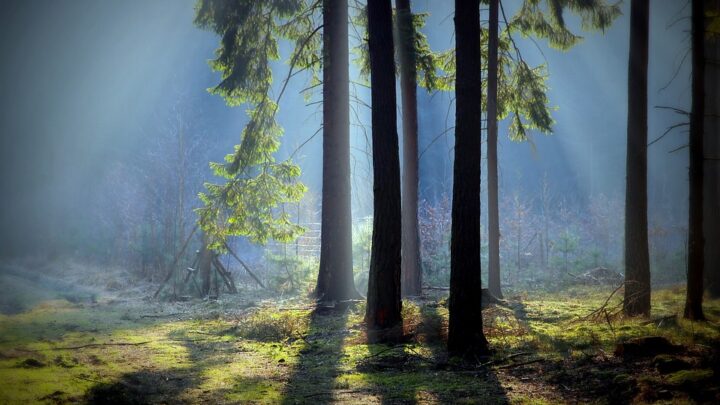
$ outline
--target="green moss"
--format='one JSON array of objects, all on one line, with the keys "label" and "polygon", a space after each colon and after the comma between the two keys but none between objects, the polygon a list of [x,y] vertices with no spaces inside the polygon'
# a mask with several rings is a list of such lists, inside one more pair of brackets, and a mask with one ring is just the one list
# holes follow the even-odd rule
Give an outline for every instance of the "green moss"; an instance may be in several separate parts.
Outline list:
[{"label": "green moss", "polygon": [[511,395],[510,400],[510,404],[521,404],[544,405],[549,405],[554,404],[557,402],[546,400],[537,396],[533,396],[522,394],[518,395]]},{"label": "green moss", "polygon": [[668,375],[666,379],[667,383],[671,385],[687,387],[689,388],[694,387],[699,387],[712,378],[714,374],[712,370],[706,369],[696,369],[692,370],[682,370]]},{"label": "green moss", "polygon": [[63,398],[76,397],[82,396],[88,388],[95,383],[87,380],[93,373],[90,367],[84,364],[79,364],[70,369],[52,364],[43,367],[27,368],[18,368],[10,361],[1,361],[0,366],[0,379],[3,383],[0,392],[0,403],[34,403],[45,397],[59,391]]},{"label": "green moss", "polygon": [[621,374],[617,374],[611,379],[613,380],[613,384],[618,385],[627,384],[631,382],[632,382],[632,377],[627,374],[623,373],[619,373]]},{"label": "green moss", "polygon": [[[170,384],[189,402],[277,403],[282,401],[335,400],[342,402],[438,402],[481,403],[507,399],[510,403],[543,403],[543,396],[528,395],[520,381],[508,382],[499,370],[482,373],[459,373],[441,365],[446,355],[442,336],[448,323],[447,309],[434,303],[404,302],[405,331],[416,337],[403,346],[366,345],[362,324],[364,311],[362,304],[343,313],[312,315],[309,302],[296,302],[284,309],[268,304],[237,320],[219,316],[231,310],[225,303],[197,303],[218,314],[214,319],[179,320],[138,318],[137,314],[107,306],[82,307],[62,300],[49,302],[23,314],[0,316],[0,403],[28,403],[42,400],[62,402],[84,398],[88,390],[103,383],[123,387],[124,378],[150,378],[145,385],[170,376]],[[706,302],[709,323],[679,321],[659,327],[642,319],[583,319],[607,299],[608,289],[582,287],[566,293],[532,294],[520,302],[511,300],[511,308],[492,307],[482,312],[485,329],[498,361],[517,352],[533,352],[545,359],[584,363],[601,351],[611,352],[616,342],[638,336],[660,335],[682,345],[720,340],[717,324],[720,300]],[[686,387],[706,382],[713,377],[711,370],[688,370],[671,374],[664,379],[617,374],[598,368],[591,376],[625,387],[638,384]],[[671,315],[682,309],[683,289],[657,291],[653,295],[653,317]],[[98,346],[71,351],[55,349],[85,343],[150,342],[133,346]],[[44,366],[33,368],[17,367],[25,359],[35,359]]]},{"label": "green moss", "polygon": [[250,403],[273,404],[281,402],[283,395],[283,386],[281,382],[269,380],[240,379],[230,390],[224,397],[228,400],[237,403]]},{"label": "green moss", "polygon": [[241,319],[237,326],[237,334],[242,337],[262,341],[280,341],[301,336],[307,332],[309,321],[310,310],[296,310],[278,311],[277,308],[269,307],[264,307]]}]

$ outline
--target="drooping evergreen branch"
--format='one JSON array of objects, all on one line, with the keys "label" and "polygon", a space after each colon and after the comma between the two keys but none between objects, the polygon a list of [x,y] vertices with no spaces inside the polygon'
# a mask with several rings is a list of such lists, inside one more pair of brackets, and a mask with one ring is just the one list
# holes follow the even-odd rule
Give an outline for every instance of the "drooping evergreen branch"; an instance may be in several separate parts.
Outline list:
[{"label": "drooping evergreen branch", "polygon": [[[301,169],[289,159],[282,162],[276,162],[274,156],[278,150],[283,131],[276,120],[279,104],[291,79],[301,71],[311,70],[315,79],[319,68],[320,41],[317,34],[322,28],[314,18],[321,2],[316,0],[309,4],[304,0],[275,0],[264,2],[242,1],[230,3],[219,0],[199,0],[197,10],[196,23],[221,35],[221,43],[215,60],[211,62],[212,68],[221,72],[223,80],[210,92],[223,96],[229,105],[249,104],[253,106],[248,111],[249,120],[242,132],[240,145],[236,145],[234,152],[226,156],[225,163],[210,163],[215,175],[226,179],[224,184],[206,184],[206,192],[199,195],[205,206],[197,210],[203,230],[211,236],[211,248],[224,251],[226,237],[231,235],[246,236],[253,242],[264,244],[270,239],[287,242],[299,236],[305,230],[291,221],[290,216],[279,208],[286,203],[299,201],[307,188],[297,180]],[[270,61],[279,59],[277,40],[281,38],[295,42],[288,72],[275,99],[271,101],[272,73],[269,65]]]}]

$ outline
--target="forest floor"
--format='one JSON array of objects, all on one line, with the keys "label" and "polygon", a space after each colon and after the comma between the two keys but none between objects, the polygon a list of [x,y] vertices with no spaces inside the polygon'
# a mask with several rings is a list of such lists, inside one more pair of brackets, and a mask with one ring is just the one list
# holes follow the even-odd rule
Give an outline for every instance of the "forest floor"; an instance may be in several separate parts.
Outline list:
[{"label": "forest floor", "polygon": [[[151,300],[151,286],[141,284],[120,289],[121,276],[111,272],[97,276],[102,282],[96,282],[79,268],[67,270],[18,271],[15,267],[0,267],[0,288],[5,292],[0,305],[0,397],[0,403],[319,403],[628,403],[718,403],[720,399],[720,301],[706,302],[707,322],[689,322],[681,319],[684,290],[679,287],[659,289],[653,293],[653,318],[625,320],[614,312],[622,294],[614,294],[603,307],[614,287],[574,286],[561,293],[506,293],[507,302],[483,309],[484,328],[494,353],[480,364],[462,363],[448,359],[443,343],[447,329],[447,311],[442,294],[404,303],[406,343],[393,346],[366,344],[362,322],[364,303],[347,304],[331,308],[316,308],[308,299],[272,297],[258,290],[242,289],[238,295],[223,295],[219,299],[170,303]],[[671,344],[663,340],[632,340],[644,336],[665,337]],[[624,353],[615,353],[620,343]],[[87,287],[77,287],[81,279]]]}]

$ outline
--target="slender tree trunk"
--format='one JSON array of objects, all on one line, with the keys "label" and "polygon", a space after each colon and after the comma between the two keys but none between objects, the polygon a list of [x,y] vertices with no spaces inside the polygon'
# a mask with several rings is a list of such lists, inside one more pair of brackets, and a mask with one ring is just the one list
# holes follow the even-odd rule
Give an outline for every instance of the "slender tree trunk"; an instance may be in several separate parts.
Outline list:
[{"label": "slender tree trunk", "polygon": [[518,225],[516,236],[516,254],[517,282],[521,281],[521,253],[522,233],[522,229],[521,225]]},{"label": "slender tree trunk", "polygon": [[544,173],[542,188],[542,213],[544,237],[544,243],[542,248],[544,252],[543,269],[547,271],[549,265],[550,257],[550,247],[549,224],[549,186],[547,178],[547,172]]},{"label": "slender tree trunk", "polygon": [[419,296],[422,292],[422,273],[419,248],[418,211],[418,141],[416,56],[414,39],[415,35],[410,4],[410,0],[396,0],[397,16],[397,36],[398,42],[396,46],[398,50],[400,71],[400,81],[402,104],[403,150],[402,209],[402,290],[404,296]]},{"label": "slender tree trunk", "polygon": [[692,109],[690,125],[689,160],[689,219],[688,268],[687,291],[684,317],[693,320],[703,320],[704,316],[702,308],[703,295],[704,247],[703,221],[703,180],[704,170],[703,126],[705,109],[704,82],[705,77],[704,70],[704,13],[703,0],[692,0]]},{"label": "slender tree trunk", "polygon": [[178,135],[178,156],[179,160],[178,187],[178,209],[176,221],[177,231],[176,239],[173,244],[173,256],[175,256],[180,244],[182,244],[185,239],[184,229],[185,225],[185,220],[184,216],[185,212],[185,200],[184,200],[186,176],[186,158],[185,143],[184,126],[182,123]]},{"label": "slender tree trunk", "polygon": [[481,111],[481,84],[479,0],[455,0],[455,18],[457,78],[456,87],[456,118],[451,237],[451,270],[449,308],[448,351],[454,355],[470,358],[488,353],[488,343],[483,334],[481,310],[481,278],[480,237]]},{"label": "slender tree trunk", "polygon": [[324,301],[344,300],[359,297],[354,285],[352,255],[352,228],[350,164],[349,117],[349,94],[348,11],[347,0],[323,0],[323,174],[320,265],[315,296]]},{"label": "slender tree trunk", "polygon": [[209,295],[211,287],[211,271],[212,261],[214,253],[208,249],[208,240],[207,236],[204,232],[201,239],[202,244],[199,256],[198,265],[199,272],[201,280],[201,294],[204,298]]},{"label": "slender tree trunk", "polygon": [[488,279],[490,292],[497,297],[502,298],[500,278],[499,243],[500,232],[499,227],[498,186],[498,165],[497,150],[498,134],[497,111],[498,67],[498,16],[499,0],[490,0],[489,9],[489,27],[487,97],[487,149],[488,187],[488,208],[489,264]]},{"label": "slender tree trunk", "polygon": [[545,245],[544,238],[544,234],[541,230],[541,232],[538,232],[538,248],[540,256],[540,259],[541,271],[544,271],[545,264],[545,260],[544,245]]},{"label": "slender tree trunk", "polygon": [[[720,298],[720,249],[714,248],[720,245],[720,211],[716,208],[720,206],[720,101],[716,90],[720,87],[720,35],[716,35],[706,41],[705,78],[705,118],[704,122],[705,132],[704,136],[705,160],[704,204],[703,229],[705,233],[705,243],[709,248],[705,250],[705,288],[711,298]],[[720,11],[720,0],[706,0],[706,10]]]},{"label": "slender tree trunk", "polygon": [[625,208],[625,283],[624,314],[631,316],[650,316],[650,279],[647,212],[647,81],[648,59],[649,0],[631,0],[630,43],[628,85],[627,167],[627,174]]},{"label": "slender tree trunk", "polygon": [[366,320],[369,342],[397,341],[401,336],[402,330],[401,307],[401,228],[400,173],[396,109],[395,74],[392,26],[392,10],[390,0],[367,0],[371,82],[374,210],[372,246],[367,299]]}]

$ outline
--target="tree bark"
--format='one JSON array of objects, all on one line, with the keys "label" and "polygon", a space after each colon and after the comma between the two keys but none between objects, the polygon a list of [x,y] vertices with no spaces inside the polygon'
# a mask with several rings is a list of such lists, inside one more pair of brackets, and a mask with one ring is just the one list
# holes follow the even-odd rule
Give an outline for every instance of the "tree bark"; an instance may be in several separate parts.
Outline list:
[{"label": "tree bark", "polygon": [[[716,208],[720,206],[720,101],[717,96],[717,90],[720,86],[720,34],[716,34],[705,42],[706,51],[705,68],[705,118],[704,122],[705,132],[704,136],[705,162],[704,207],[703,225],[706,246],[720,246],[720,211]],[[708,295],[713,298],[720,298],[720,249],[708,247],[705,251],[705,285]],[[720,0],[706,0],[706,10],[713,10],[720,11]]]},{"label": "tree bark", "polygon": [[704,316],[702,308],[703,295],[704,247],[703,221],[703,183],[704,169],[703,126],[705,110],[704,83],[704,39],[705,33],[703,0],[692,0],[692,110],[690,120],[689,167],[689,199],[688,270],[686,303],[684,313],[685,318],[695,320],[703,320]]},{"label": "tree bark", "polygon": [[418,211],[418,139],[416,55],[414,39],[415,30],[413,25],[410,0],[396,0],[398,41],[397,46],[399,59],[402,108],[403,147],[402,210],[402,261],[401,265],[402,281],[402,292],[404,296],[419,296],[422,292],[422,273],[419,246]]},{"label": "tree bark", "polygon": [[498,133],[497,112],[498,68],[498,18],[499,0],[490,0],[489,9],[489,30],[487,96],[487,149],[488,187],[488,218],[489,256],[488,285],[490,292],[498,298],[502,298],[500,276],[499,243],[500,232],[499,227],[498,163],[497,152]]},{"label": "tree bark", "polygon": [[401,228],[400,175],[396,109],[395,74],[392,26],[392,10],[390,0],[369,0],[367,5],[371,83],[374,210],[371,260],[369,274],[366,319],[369,342],[386,342],[399,340],[402,332],[400,276],[401,256]]},{"label": "tree bark", "polygon": [[627,174],[625,206],[625,292],[623,310],[627,316],[650,316],[650,274],[648,244],[647,199],[647,85],[649,18],[649,0],[631,0],[630,41],[628,85],[627,162],[626,166]]},{"label": "tree bark", "polygon": [[350,168],[349,103],[348,7],[347,0],[323,0],[323,174],[320,265],[315,295],[322,301],[346,300],[359,297],[354,285],[352,255],[352,224]]},{"label": "tree bark", "polygon": [[483,334],[481,310],[480,212],[481,136],[481,81],[479,0],[455,0],[456,66],[456,116],[451,239],[451,270],[449,308],[448,350],[453,355],[470,358],[488,353],[488,343]]}]

